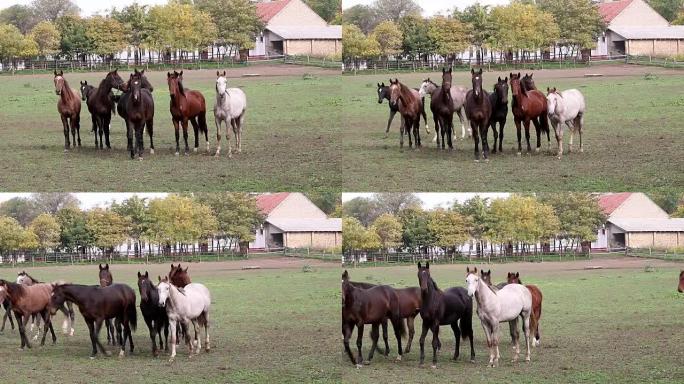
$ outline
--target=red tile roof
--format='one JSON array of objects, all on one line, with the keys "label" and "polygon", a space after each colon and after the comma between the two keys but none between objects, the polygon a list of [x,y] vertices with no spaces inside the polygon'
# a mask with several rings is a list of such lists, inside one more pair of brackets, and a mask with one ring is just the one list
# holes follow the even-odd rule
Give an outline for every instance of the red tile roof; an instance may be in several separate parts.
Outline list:
[{"label": "red tile roof", "polygon": [[598,201],[600,206],[605,214],[609,216],[633,194],[628,192],[624,192],[622,193],[615,193],[605,194],[600,196]]},{"label": "red tile roof", "polygon": [[275,1],[265,2],[256,4],[257,10],[257,14],[264,23],[267,23],[283,9],[291,0],[277,0]]},{"label": "red tile roof", "polygon": [[264,215],[268,215],[288,197],[290,193],[283,192],[279,193],[262,194],[257,196],[257,206]]},{"label": "red tile roof", "polygon": [[598,8],[601,15],[606,23],[609,23],[621,13],[625,8],[631,4],[633,0],[622,0],[618,1],[615,1],[604,3],[599,4]]}]

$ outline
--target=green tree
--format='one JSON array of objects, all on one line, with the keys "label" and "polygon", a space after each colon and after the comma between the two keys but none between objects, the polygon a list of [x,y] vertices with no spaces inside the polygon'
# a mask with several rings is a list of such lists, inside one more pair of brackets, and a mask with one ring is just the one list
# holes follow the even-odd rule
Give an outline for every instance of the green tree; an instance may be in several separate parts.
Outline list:
[{"label": "green tree", "polygon": [[413,57],[418,57],[432,53],[435,49],[434,41],[430,38],[428,21],[417,15],[409,15],[399,19],[399,27],[402,33],[403,38],[402,45],[402,49],[404,53]]},{"label": "green tree", "polygon": [[315,205],[328,215],[331,215],[335,211],[336,207],[341,204],[341,195],[334,191],[313,191],[311,192],[307,192],[306,195]]},{"label": "green tree", "polygon": [[593,195],[582,193],[556,193],[552,194],[544,194],[540,196],[540,201],[553,207],[554,212],[559,221],[559,237],[573,240],[573,249],[575,242],[579,243],[587,241],[594,241],[599,228],[605,223],[606,217],[596,199]]},{"label": "green tree", "polygon": [[28,226],[33,219],[38,216],[41,212],[40,208],[36,206],[35,202],[32,199],[19,197],[16,197],[0,203],[0,216],[5,216],[14,218],[23,226]]},{"label": "green tree", "polygon": [[340,0],[303,0],[308,5],[320,16],[325,20],[330,23],[336,16],[340,11],[341,13],[342,1]]},{"label": "green tree", "polygon": [[468,34],[468,30],[467,26],[457,19],[442,17],[444,16],[437,16],[430,19],[429,24],[428,35],[435,45],[434,53],[447,57],[451,60],[459,53],[466,49],[469,45]]},{"label": "green tree", "polygon": [[145,236],[151,241],[169,246],[178,243],[182,247],[203,240],[215,233],[218,223],[210,207],[200,203],[189,197],[174,195],[170,195],[165,198],[150,200],[149,207],[150,226]]},{"label": "green tree", "polygon": [[76,196],[70,193],[37,193],[30,196],[40,211],[46,213],[54,214],[63,209],[69,207],[78,207],[80,203]]},{"label": "green tree", "polygon": [[684,0],[647,0],[648,4],[652,7],[661,15],[670,22],[676,19],[680,12],[684,6]]},{"label": "green tree", "polygon": [[530,245],[535,245],[539,242],[545,243],[560,231],[560,223],[551,206],[539,202],[536,198],[529,196],[513,195],[506,199],[497,199],[491,202],[487,237],[500,244],[520,244],[524,250],[528,250]]},{"label": "green tree", "polygon": [[390,55],[401,52],[401,47],[403,39],[403,35],[397,24],[391,21],[383,21],[374,28],[370,38],[374,39],[377,42],[379,49],[381,55],[386,58]]},{"label": "green tree", "polygon": [[344,217],[352,217],[358,219],[363,226],[368,226],[381,214],[376,200],[362,197],[358,197],[344,203],[342,209]]},{"label": "green tree", "polygon": [[395,247],[401,244],[403,230],[401,221],[395,216],[391,214],[386,213],[379,216],[373,223],[370,229],[372,231],[376,234],[379,240],[381,247],[385,251],[392,247]]},{"label": "green tree", "polygon": [[61,35],[60,48],[61,55],[65,56],[70,59],[78,58],[79,56],[89,54],[93,48],[93,43],[88,36],[86,32],[87,28],[86,20],[74,15],[68,15],[58,18],[55,23]]},{"label": "green tree", "polygon": [[78,15],[80,11],[79,7],[70,0],[33,0],[31,5],[39,19],[53,22],[61,17],[71,15]]},{"label": "green tree", "polygon": [[47,213],[43,213],[36,217],[30,224],[28,228],[36,236],[37,248],[41,250],[46,251],[55,247],[59,244],[61,229],[58,221],[56,217]]},{"label": "green tree", "polygon": [[434,237],[434,245],[442,248],[451,253],[455,252],[456,248],[467,241],[469,237],[468,219],[456,211],[450,210],[438,209],[431,212],[428,226]]},{"label": "green tree", "polygon": [[453,209],[457,211],[467,218],[468,220],[470,232],[470,237],[476,241],[476,251],[479,256],[483,253],[485,245],[485,240],[488,240],[486,235],[488,230],[489,212],[489,200],[478,195],[460,204],[455,202]]},{"label": "green tree", "polygon": [[250,49],[254,48],[257,34],[264,29],[263,23],[256,13],[256,6],[251,0],[196,0],[195,5],[201,10],[210,15],[212,20],[216,27],[216,35],[218,38],[218,43],[229,48],[229,57],[234,54],[233,48],[237,51],[245,49]]},{"label": "green tree", "polygon": [[355,218],[348,217],[343,219],[343,224],[342,228],[343,234],[343,253],[351,253],[361,251],[375,250],[381,247],[379,238],[376,233],[367,229]]},{"label": "green tree", "polygon": [[410,15],[420,15],[422,12],[422,8],[413,0],[376,0],[372,5],[374,12],[380,21],[384,20],[388,20],[396,22],[403,17]]},{"label": "green tree", "polygon": [[479,2],[467,7],[461,12],[455,11],[454,16],[468,26],[469,36],[469,42],[477,48],[476,53],[477,63],[481,65],[484,55],[484,50],[490,41],[493,33],[493,27],[490,15],[490,5],[482,5]]},{"label": "green tree", "polygon": [[202,49],[216,40],[217,32],[216,26],[212,20],[211,16],[205,12],[201,11],[190,4],[185,4],[177,1],[173,1],[163,6],[157,6],[150,8],[149,16],[150,32],[147,37],[146,44],[157,50],[180,50],[182,56],[187,56],[187,52],[193,52],[197,49]]},{"label": "green tree", "polygon": [[379,21],[376,14],[372,8],[372,7],[365,5],[355,5],[355,6],[345,9],[342,15],[343,24],[352,25],[356,26],[365,34],[369,34],[377,24]]},{"label": "green tree", "polygon": [[88,230],[86,226],[86,217],[84,212],[77,207],[69,206],[58,211],[56,216],[60,226],[60,247],[68,251],[75,251],[83,250],[91,246],[93,239],[92,235]]},{"label": "green tree", "polygon": [[429,227],[430,213],[425,211],[420,207],[411,207],[401,211],[399,215],[402,225],[403,230],[402,235],[402,240],[404,247],[420,252],[430,246],[434,243],[434,236]]},{"label": "green tree", "polygon": [[35,235],[21,226],[17,220],[8,217],[0,216],[0,254],[6,255],[19,250],[34,249],[36,246]]},{"label": "green tree", "polygon": [[216,219],[218,234],[231,240],[228,248],[232,248],[233,240],[237,244],[247,243],[255,239],[255,232],[265,219],[258,207],[255,198],[249,194],[243,193],[221,192],[223,193],[201,193],[196,195],[197,201],[209,207]]},{"label": "green tree", "polygon": [[501,51],[522,51],[523,55],[548,47],[554,44],[561,34],[552,14],[542,11],[534,5],[514,2],[506,6],[500,6],[493,8],[491,15],[493,26],[491,42],[492,47]]},{"label": "green tree", "polygon": [[16,68],[16,60],[20,58],[26,58],[38,55],[38,48],[36,43],[31,39],[21,34],[18,28],[13,25],[5,24],[0,24],[0,61],[10,61],[12,64],[12,68]]},{"label": "green tree", "polygon": [[343,50],[343,57],[347,60],[354,60],[378,56],[380,53],[377,41],[368,37],[355,25],[343,25],[343,34],[342,38]]},{"label": "green tree", "polygon": [[38,52],[41,57],[45,58],[46,56],[55,54],[59,52],[59,50],[61,35],[54,23],[47,21],[42,21],[35,26],[30,32],[30,36],[36,43],[38,48]]},{"label": "green tree", "polygon": [[92,43],[92,52],[106,60],[111,58],[127,46],[127,40],[124,26],[119,22],[112,18],[107,18],[100,16],[94,16],[86,20],[86,36]]},{"label": "green tree", "polygon": [[541,0],[537,3],[540,9],[553,15],[559,29],[559,44],[571,47],[576,50],[595,48],[596,42],[599,36],[605,28],[605,24],[602,17],[594,3],[590,0]]},{"label": "green tree", "polygon": [[134,249],[135,254],[139,255],[143,248],[142,239],[149,227],[149,218],[147,206],[147,199],[138,197],[137,194],[119,203],[113,203],[110,209],[126,219],[129,223],[128,230],[128,237],[135,240]]},{"label": "green tree", "polygon": [[128,237],[130,223],[126,218],[111,210],[99,208],[95,208],[86,212],[85,219],[86,228],[92,236],[92,244],[100,249],[105,253],[111,252],[113,248],[123,243]]},{"label": "green tree", "polygon": [[135,48],[134,53],[134,59],[136,64],[140,63],[143,46],[149,32],[148,29],[148,11],[149,7],[146,5],[142,5],[135,3],[125,7],[120,10],[113,9],[111,13],[111,17],[123,25],[125,32],[127,44]]},{"label": "green tree", "polygon": [[35,13],[33,7],[17,4],[4,9],[0,10],[0,24],[11,24],[18,28],[22,34],[26,34],[37,24],[39,20]]}]

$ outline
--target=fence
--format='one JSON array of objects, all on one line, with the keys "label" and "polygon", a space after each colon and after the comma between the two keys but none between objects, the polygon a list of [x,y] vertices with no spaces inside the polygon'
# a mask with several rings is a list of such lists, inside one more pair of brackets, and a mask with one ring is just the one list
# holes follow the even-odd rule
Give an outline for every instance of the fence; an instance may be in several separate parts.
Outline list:
[{"label": "fence", "polygon": [[668,250],[662,249],[657,249],[647,248],[641,249],[633,248],[629,248],[624,251],[626,256],[643,258],[647,258],[658,259],[668,261],[675,261],[684,262],[684,248],[676,248]]},{"label": "fence", "polygon": [[282,255],[288,257],[294,257],[319,260],[329,262],[334,262],[338,263],[342,260],[342,256],[341,252],[334,251],[313,250],[306,248],[286,248],[282,251]]},{"label": "fence", "polygon": [[626,56],[626,63],[630,64],[652,66],[656,66],[666,68],[680,69],[684,69],[684,57],[664,58],[660,57],[646,56]]}]

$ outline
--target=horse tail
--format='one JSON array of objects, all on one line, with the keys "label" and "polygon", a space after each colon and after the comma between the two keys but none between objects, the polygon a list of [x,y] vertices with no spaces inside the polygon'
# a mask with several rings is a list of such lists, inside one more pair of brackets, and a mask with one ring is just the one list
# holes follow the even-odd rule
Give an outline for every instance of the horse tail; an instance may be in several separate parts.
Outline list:
[{"label": "horse tail", "polygon": [[206,112],[199,114],[198,119],[199,127],[201,132],[208,133],[208,128],[206,120]]},{"label": "horse tail", "polygon": [[469,301],[467,302],[466,309],[463,315],[459,321],[459,327],[461,332],[461,336],[464,341],[467,338],[473,339],[473,327],[472,323],[473,311],[472,299],[468,297]]},{"label": "horse tail", "polygon": [[542,292],[537,289],[539,304],[535,309],[534,307],[532,311],[531,322],[531,328],[534,332],[534,336],[536,343],[540,343],[540,339],[539,324],[542,312]]},{"label": "horse tail", "polygon": [[137,327],[137,309],[135,305],[135,301],[134,301],[131,306],[130,304],[127,309],[128,315],[129,324],[132,331],[135,332]]},{"label": "horse tail", "polygon": [[396,291],[392,290],[390,302],[392,315],[392,324],[396,331],[397,329],[400,337],[402,338],[407,335],[407,331],[406,320],[405,322],[401,315],[401,310],[399,300]]}]

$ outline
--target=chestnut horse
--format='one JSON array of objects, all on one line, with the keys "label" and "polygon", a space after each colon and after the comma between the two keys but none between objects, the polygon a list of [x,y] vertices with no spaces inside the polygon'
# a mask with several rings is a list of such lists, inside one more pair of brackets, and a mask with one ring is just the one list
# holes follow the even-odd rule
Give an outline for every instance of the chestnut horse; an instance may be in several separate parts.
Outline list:
[{"label": "chestnut horse", "polygon": [[[530,285],[526,285],[532,296],[532,312],[530,318],[530,332],[534,333],[533,346],[540,346],[540,337],[539,324],[542,312],[542,304],[543,296],[541,290],[535,285]],[[508,272],[507,283],[510,284],[522,284],[522,283],[519,277],[519,272],[513,273]]]},{"label": "chestnut horse", "polygon": [[[683,269],[680,273],[679,278],[678,292],[683,293],[684,293],[684,271]],[[4,322],[3,325],[4,327]]]},{"label": "chestnut horse", "polygon": [[[342,328],[344,348],[351,361],[358,369],[363,365],[362,345],[364,324],[381,324],[389,319],[393,326],[398,345],[398,354],[397,361],[402,359],[402,337],[405,333],[404,324],[400,315],[399,299],[395,290],[388,286],[377,286],[365,289],[354,286],[349,280],[349,273],[345,270],[342,275]],[[357,330],[357,342],[358,354],[356,360],[349,346],[349,342],[355,326]],[[369,363],[372,358],[374,351],[377,347],[378,336],[377,327],[372,328],[377,331],[372,335],[373,343],[369,357]]]},{"label": "chestnut horse", "polygon": [[411,133],[413,133],[417,149],[421,147],[419,128],[420,124],[420,116],[423,109],[420,97],[418,91],[413,90],[401,83],[395,78],[394,80],[390,79],[390,84],[389,88],[390,96],[390,105],[398,108],[402,118],[402,125],[400,131],[400,147],[403,148],[404,132],[408,135],[409,141],[409,148],[413,147]]},{"label": "chestnut horse", "polygon": [[[67,301],[66,305],[59,308],[61,310],[65,317],[62,328],[64,334],[70,336],[74,336],[74,330],[73,326],[74,318],[73,303]],[[16,283],[19,284],[28,286],[43,283],[22,270],[17,275]],[[35,314],[30,317],[32,318],[30,331],[40,326],[40,318],[38,314]],[[38,334],[33,338],[37,341]],[[29,320],[25,319],[25,324]]]},{"label": "chestnut horse", "polygon": [[65,152],[69,150],[71,146],[69,132],[70,128],[73,139],[73,147],[81,146],[80,129],[80,117],[81,103],[78,97],[78,93],[70,87],[63,75],[62,69],[58,74],[55,69],[54,74],[54,79],[55,93],[60,97],[57,104],[57,109],[60,114],[63,127],[63,131],[65,139]]},{"label": "chestnut horse", "polygon": [[[394,117],[399,110],[398,106],[393,106],[390,102],[390,97],[389,86],[387,86],[383,83],[377,83],[378,104],[382,104],[384,99],[388,100],[389,110],[390,108],[390,113],[384,138],[387,138]],[[425,112],[424,103],[424,97],[421,97],[421,114],[425,123],[427,133],[429,134],[429,129],[427,120],[427,116]],[[418,91],[420,90],[413,88]]]},{"label": "chestnut horse", "polygon": [[[513,101],[512,110],[517,130],[518,146],[518,155],[522,154],[521,133],[521,123],[525,128],[525,134],[527,145],[527,151],[531,153],[530,136],[529,130],[531,121],[534,124],[537,136],[537,142],[536,151],[539,151],[541,144],[541,133],[545,131],[550,147],[550,132],[547,114],[547,105],[546,96],[541,92],[535,89],[525,90],[526,88],[522,85],[520,73],[516,74],[510,73],[510,84],[513,97]],[[528,82],[531,81],[531,75]]]},{"label": "chestnut horse", "polygon": [[174,71],[173,74],[167,71],[167,79],[170,95],[170,110],[175,130],[176,146],[175,154],[179,155],[180,148],[179,143],[179,130],[181,125],[183,129],[183,136],[185,144],[185,155],[189,154],[188,137],[188,120],[192,124],[195,137],[194,153],[198,151],[199,143],[199,134],[204,133],[205,137],[207,153],[209,150],[208,129],[206,121],[206,104],[204,96],[198,91],[185,89],[183,85],[183,71],[179,72]]},{"label": "chestnut horse", "polygon": [[488,161],[489,153],[489,147],[487,139],[487,135],[489,126],[489,122],[492,114],[492,107],[488,93],[482,88],[483,80],[482,76],[483,72],[481,67],[478,72],[471,68],[472,82],[473,88],[466,94],[466,113],[471,126],[475,146],[474,151],[475,157],[475,161],[479,163],[480,155],[479,142],[482,141],[482,152],[485,161]]},{"label": "chestnut horse", "polygon": [[53,344],[57,341],[51,321],[49,309],[50,298],[53,292],[53,285],[42,283],[36,284],[29,286],[6,281],[7,280],[0,280],[0,298],[4,301],[5,297],[9,299],[19,328],[21,341],[21,349],[32,347],[26,334],[25,325],[29,318],[34,314],[40,314],[43,321],[44,327],[41,345],[44,345],[48,330],[50,330],[52,336]]}]

